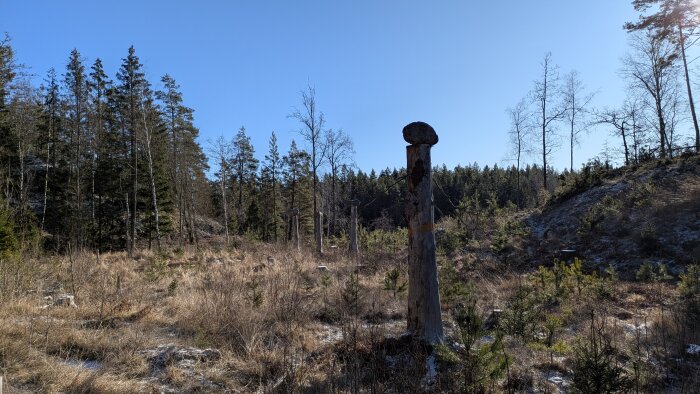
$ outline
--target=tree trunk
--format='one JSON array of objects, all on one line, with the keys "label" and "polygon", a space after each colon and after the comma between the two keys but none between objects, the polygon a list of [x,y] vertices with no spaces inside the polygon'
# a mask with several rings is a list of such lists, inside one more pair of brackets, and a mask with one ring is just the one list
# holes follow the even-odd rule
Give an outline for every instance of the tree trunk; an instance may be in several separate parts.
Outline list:
[{"label": "tree trunk", "polygon": [[349,255],[353,260],[357,259],[359,254],[357,238],[357,201],[352,201],[351,209],[349,235]]},{"label": "tree trunk", "polygon": [[315,235],[316,251],[319,255],[323,255],[323,234],[322,230],[323,220],[323,214],[321,211],[317,211],[315,217],[315,227],[314,225]]},{"label": "tree trunk", "polygon": [[293,213],[292,232],[293,239],[295,247],[295,248],[298,252],[300,249],[300,240],[299,219],[299,214],[298,210],[295,209]]},{"label": "tree trunk", "polygon": [[546,124],[545,111],[543,108],[542,115],[543,119],[542,130],[542,148],[543,170],[543,186],[544,190],[547,190],[547,163],[546,140]]},{"label": "tree trunk", "polygon": [[686,59],[685,46],[685,38],[683,32],[682,27],[679,23],[678,28],[680,45],[683,65],[684,67],[684,74],[687,90],[688,98],[688,102],[690,107],[693,124],[695,132],[695,143],[696,153],[700,154],[700,127],[699,129],[694,103],[689,76],[688,68]]},{"label": "tree trunk", "polygon": [[43,205],[41,225],[41,232],[43,233],[45,225],[45,219],[47,210],[48,188],[49,180],[50,158],[50,154],[51,144],[53,136],[53,124],[54,120],[53,115],[53,111],[49,111],[49,123],[47,145],[46,154],[45,175],[44,182]]},{"label": "tree trunk", "polygon": [[406,205],[409,245],[408,258],[409,276],[407,329],[416,337],[429,343],[441,343],[443,339],[443,332],[437,274],[435,237],[434,232],[434,212],[432,190],[431,161],[430,153],[431,145],[423,143],[407,146],[407,168],[408,200]]},{"label": "tree trunk", "polygon": [[[159,252],[161,248],[161,238],[159,224],[159,214],[155,181],[154,176],[152,155],[151,148],[151,136],[146,123],[146,118],[145,109],[142,108],[145,135],[146,137],[146,143],[147,155],[151,188],[151,193],[152,201],[154,212],[155,228],[156,232],[156,245]],[[149,240],[149,249],[150,247],[150,238]]]},{"label": "tree trunk", "polygon": [[225,177],[225,173],[223,169],[223,162],[222,164],[222,169],[221,180],[220,184],[222,196],[222,202],[224,214],[224,218],[225,234],[227,248],[230,244],[229,226],[228,219],[228,211],[226,195]]},{"label": "tree trunk", "polygon": [[574,166],[574,158],[573,160],[574,155],[575,129],[574,130],[575,124],[573,118],[575,117],[572,115],[570,134],[570,172],[574,172],[573,164]]},{"label": "tree trunk", "polygon": [[629,166],[629,152],[626,135],[625,126],[624,122],[623,122],[620,129],[622,138],[623,140],[624,153],[625,157],[625,166]]}]

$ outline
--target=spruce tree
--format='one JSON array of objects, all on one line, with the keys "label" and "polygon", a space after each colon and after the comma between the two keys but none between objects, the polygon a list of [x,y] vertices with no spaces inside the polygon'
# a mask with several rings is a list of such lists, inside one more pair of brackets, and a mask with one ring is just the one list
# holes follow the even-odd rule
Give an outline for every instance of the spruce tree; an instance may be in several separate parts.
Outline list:
[{"label": "spruce tree", "polygon": [[254,156],[254,149],[243,125],[236,135],[232,143],[232,151],[231,166],[234,175],[235,181],[234,185],[237,197],[237,219],[238,233],[241,234],[246,230],[246,221],[245,214],[250,200],[243,197],[248,196],[253,192],[258,166],[258,161]]},{"label": "spruce tree", "polygon": [[137,235],[136,230],[137,226],[139,191],[139,146],[141,130],[141,108],[143,91],[149,86],[142,69],[142,65],[132,45],[128,51],[128,56],[124,58],[120,69],[116,75],[120,83],[118,87],[120,102],[120,108],[125,130],[129,138],[128,151],[130,166],[131,193],[129,198],[131,206],[129,215],[130,223],[128,251],[132,257]]},{"label": "spruce tree", "polygon": [[66,94],[66,104],[69,135],[69,144],[72,149],[69,160],[70,178],[71,209],[73,214],[71,216],[70,235],[72,242],[77,249],[82,249],[85,240],[83,202],[83,174],[83,158],[85,149],[87,110],[87,80],[82,58],[78,50],[72,49],[64,78],[64,83]]},{"label": "spruce tree", "polygon": [[268,152],[265,158],[265,162],[261,174],[261,182],[265,199],[264,209],[265,223],[265,228],[263,234],[264,240],[271,240],[278,242],[281,223],[280,217],[281,211],[280,183],[281,161],[275,132],[273,131],[270,138]]}]

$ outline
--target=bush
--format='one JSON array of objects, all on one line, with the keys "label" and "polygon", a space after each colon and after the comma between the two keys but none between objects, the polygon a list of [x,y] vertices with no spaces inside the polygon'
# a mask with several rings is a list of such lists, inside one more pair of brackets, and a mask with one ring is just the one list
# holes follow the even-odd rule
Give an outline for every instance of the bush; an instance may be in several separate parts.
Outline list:
[{"label": "bush", "polygon": [[397,295],[405,292],[407,288],[407,280],[400,281],[401,271],[395,268],[385,273],[384,284],[384,289],[388,290],[393,292],[394,299]]},{"label": "bush", "polygon": [[541,316],[541,306],[538,302],[533,288],[526,285],[520,285],[516,293],[507,304],[506,309],[503,314],[501,326],[505,333],[519,337],[526,341],[532,339],[536,328]]},{"label": "bush", "polygon": [[667,267],[663,264],[659,264],[657,268],[650,262],[647,261],[642,264],[636,273],[636,279],[641,282],[652,282],[667,281],[673,278],[668,272]]},{"label": "bush", "polygon": [[473,285],[462,278],[456,268],[453,262],[448,259],[441,267],[439,274],[439,287],[441,303],[449,308],[466,299],[473,293]]},{"label": "bush", "polygon": [[680,293],[683,297],[688,298],[692,298],[700,296],[700,265],[693,264],[688,266],[687,267],[684,273],[680,274],[680,281],[678,287]]},{"label": "bush", "polygon": [[619,351],[613,346],[611,338],[605,331],[604,321],[596,318],[592,312],[589,336],[581,341],[574,346],[573,373],[573,388],[579,393],[609,393],[624,392],[631,388],[631,381],[626,375],[623,367],[616,360]]},{"label": "bush", "polygon": [[658,252],[661,248],[661,244],[658,237],[656,229],[651,223],[646,223],[640,232],[639,237],[639,246],[642,252],[648,255],[652,255]]},{"label": "bush", "polygon": [[497,333],[492,343],[480,344],[479,340],[486,334],[483,323],[483,318],[477,308],[476,297],[472,294],[468,294],[464,300],[453,310],[453,318],[458,330],[458,337],[464,350],[459,355],[462,366],[462,376],[463,390],[468,393],[485,392],[488,385],[497,381],[503,374],[507,366],[507,358],[503,355],[502,335]]},{"label": "bush", "polygon": [[597,158],[589,161],[579,172],[571,172],[560,175],[560,184],[555,192],[554,197],[550,202],[556,203],[564,201],[595,186],[600,185],[608,173],[609,168]]},{"label": "bush", "polygon": [[695,320],[700,314],[700,265],[691,265],[687,267],[685,272],[680,275],[680,282],[678,286],[679,293],[684,299],[687,310],[689,321],[697,321]]}]

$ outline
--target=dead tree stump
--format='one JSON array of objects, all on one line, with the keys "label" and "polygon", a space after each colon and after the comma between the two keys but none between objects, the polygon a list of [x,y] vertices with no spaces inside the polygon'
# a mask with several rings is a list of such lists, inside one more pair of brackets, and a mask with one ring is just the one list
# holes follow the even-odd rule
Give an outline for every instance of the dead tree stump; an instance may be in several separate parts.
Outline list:
[{"label": "dead tree stump", "polygon": [[292,234],[294,245],[297,251],[301,250],[300,249],[300,241],[299,218],[299,213],[298,209],[294,209],[293,213],[292,228]]},{"label": "dead tree stump", "polygon": [[314,226],[315,232],[316,251],[319,255],[323,255],[323,232],[322,228],[323,224],[323,213],[320,211],[318,211],[315,216],[316,225]]},{"label": "dead tree stump", "polygon": [[349,231],[349,256],[355,261],[359,255],[358,243],[357,238],[357,216],[358,200],[352,200],[351,203],[350,226]]},{"label": "dead tree stump", "polygon": [[414,122],[403,128],[403,137],[411,145],[407,146],[407,182],[408,196],[406,208],[409,241],[408,262],[409,277],[408,298],[407,329],[414,337],[432,344],[443,342],[443,334],[436,262],[436,248],[434,230],[434,212],[432,190],[431,159],[430,152],[432,146],[438,142],[438,137],[433,128],[424,122]]}]

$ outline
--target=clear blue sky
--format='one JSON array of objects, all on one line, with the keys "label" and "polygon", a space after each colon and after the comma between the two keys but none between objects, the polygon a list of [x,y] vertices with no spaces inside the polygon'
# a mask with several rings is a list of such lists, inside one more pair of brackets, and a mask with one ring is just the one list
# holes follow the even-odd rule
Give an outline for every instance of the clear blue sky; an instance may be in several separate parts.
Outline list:
[{"label": "clear blue sky", "polygon": [[[441,138],[433,153],[434,164],[502,164],[508,150],[509,119],[504,111],[524,97],[539,74],[542,56],[550,50],[562,73],[577,69],[589,90],[599,90],[594,105],[619,105],[623,99],[624,83],[619,76],[620,60],[627,50],[627,35],[622,28],[623,22],[637,18],[628,0],[596,0],[580,1],[543,0],[539,1],[301,1],[67,1],[1,0],[0,5],[0,30],[10,33],[18,60],[28,65],[40,81],[51,66],[62,74],[71,49],[77,48],[89,64],[100,56],[112,78],[131,44],[135,46],[149,79],[158,89],[160,76],[168,72],[181,84],[186,104],[194,109],[203,144],[221,134],[231,137],[242,124],[249,131],[259,157],[263,157],[271,130],[275,130],[285,151],[299,126],[287,116],[300,101],[299,91],[309,83],[316,87],[318,103],[325,114],[330,128],[343,128],[355,140],[357,165],[364,170],[405,166],[405,152],[400,129],[409,122],[420,119],[433,125]],[[605,139],[618,143],[602,129],[586,137],[574,162],[579,163],[600,153]],[[553,164],[560,169],[568,166],[568,152],[563,147],[553,156]]]}]

